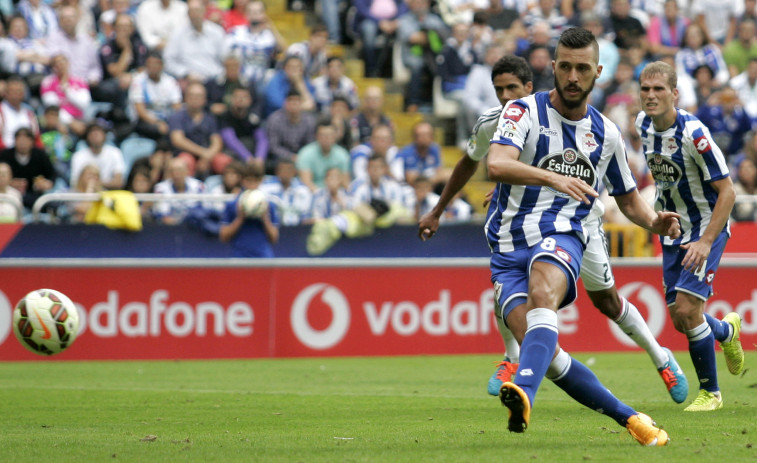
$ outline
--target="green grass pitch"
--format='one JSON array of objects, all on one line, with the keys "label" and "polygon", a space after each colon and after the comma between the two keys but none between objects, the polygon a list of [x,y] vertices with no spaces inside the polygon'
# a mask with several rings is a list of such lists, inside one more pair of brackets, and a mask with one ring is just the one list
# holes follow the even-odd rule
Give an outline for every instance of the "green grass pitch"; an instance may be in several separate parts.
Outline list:
[{"label": "green grass pitch", "polygon": [[[506,429],[507,411],[496,398],[486,395],[486,383],[498,355],[203,361],[39,362],[0,362],[0,462],[86,462],[90,461],[167,462],[457,462],[518,461],[673,462],[710,461],[735,462],[757,461],[757,352],[750,346],[744,375],[729,376],[719,352],[719,375],[725,403],[723,410],[707,413],[684,413],[669,397],[649,358],[643,353],[577,354],[621,400],[653,417],[672,437],[668,448],[642,448],[615,422],[574,402],[548,381],[544,381],[537,397],[529,429],[525,434],[511,434]],[[688,402],[696,395],[696,377],[687,352],[676,353],[691,385]]]}]

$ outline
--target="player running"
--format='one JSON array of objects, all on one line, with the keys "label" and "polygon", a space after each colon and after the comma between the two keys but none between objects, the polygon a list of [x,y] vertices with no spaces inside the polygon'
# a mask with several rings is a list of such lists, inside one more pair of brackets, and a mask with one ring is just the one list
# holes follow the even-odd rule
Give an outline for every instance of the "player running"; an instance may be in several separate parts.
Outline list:
[{"label": "player running", "polygon": [[662,237],[664,291],[670,314],[676,329],[688,337],[689,350],[700,384],[698,396],[684,411],[709,411],[722,408],[723,402],[718,383],[714,345],[714,340],[718,340],[724,353],[729,372],[735,376],[744,370],[744,353],[739,339],[741,320],[736,312],[729,313],[720,321],[703,312],[705,302],[713,293],[713,281],[730,232],[729,217],[735,201],[735,192],[723,154],[713,140],[707,127],[696,117],[683,110],[675,108],[674,103],[678,96],[676,70],[664,62],[653,62],[644,68],[640,77],[640,95],[642,110],[636,118],[636,127],[643,141],[646,159],[656,184],[655,209],[680,213],[681,237]]},{"label": "player running", "polygon": [[[600,201],[595,201],[593,207],[583,223],[589,235],[589,241],[584,251],[580,274],[587,292],[595,307],[612,320],[641,347],[646,350],[656,367],[674,401],[682,404],[688,393],[687,379],[669,349],[661,347],[656,340],[636,307],[618,294],[610,264],[601,223],[604,207]],[[470,179],[489,149],[489,142],[495,133],[502,109],[509,101],[528,96],[532,90],[532,73],[525,59],[514,56],[504,56],[492,67],[492,83],[502,106],[490,108],[478,120],[474,127],[468,143],[467,154],[459,160],[435,207],[419,220],[419,237],[424,240],[433,236],[438,229],[440,218],[450,202]],[[517,369],[520,347],[510,331],[505,325],[500,310],[495,310],[496,321],[506,348],[505,358],[498,366],[488,382],[487,390],[490,395],[497,396],[503,383],[509,381]]]},{"label": "player running", "polygon": [[581,28],[570,28],[561,34],[553,61],[556,89],[509,102],[503,110],[489,150],[487,165],[490,178],[498,182],[489,211],[486,226],[486,236],[492,250],[491,269],[496,301],[506,323],[521,345],[520,365],[512,382],[505,382],[500,391],[500,400],[509,410],[508,430],[523,433],[528,427],[535,396],[545,375],[577,401],[612,418],[644,446],[665,445],[669,442],[667,432],[657,427],[651,418],[634,410],[616,398],[588,368],[558,347],[557,310],[573,302],[576,296],[576,284],[588,235],[582,221],[587,217],[597,196],[594,187],[601,177],[623,213],[635,223],[654,233],[679,237],[680,229],[675,213],[654,211],[640,196],[625,156],[624,145],[618,127],[586,102],[601,71],[598,61],[598,43],[590,32]]}]

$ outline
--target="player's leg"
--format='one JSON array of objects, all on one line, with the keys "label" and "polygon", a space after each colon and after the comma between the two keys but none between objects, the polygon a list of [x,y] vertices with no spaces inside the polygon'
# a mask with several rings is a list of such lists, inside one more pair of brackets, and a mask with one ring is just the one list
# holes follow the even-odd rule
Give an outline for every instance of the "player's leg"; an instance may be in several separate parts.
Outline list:
[{"label": "player's leg", "polygon": [[495,370],[487,382],[487,393],[493,396],[498,396],[503,383],[511,381],[513,376],[516,372],[518,367],[520,347],[512,332],[505,324],[499,306],[495,302],[495,317],[499,331],[506,349],[503,360],[497,363]]},{"label": "player's leg", "polygon": [[604,386],[590,369],[561,349],[560,348],[549,366],[546,376],[576,401],[615,420],[620,425],[626,427],[634,438],[643,445],[651,446],[658,445],[666,445],[669,440],[666,432],[656,427],[655,423],[648,416],[639,413],[618,399]]}]

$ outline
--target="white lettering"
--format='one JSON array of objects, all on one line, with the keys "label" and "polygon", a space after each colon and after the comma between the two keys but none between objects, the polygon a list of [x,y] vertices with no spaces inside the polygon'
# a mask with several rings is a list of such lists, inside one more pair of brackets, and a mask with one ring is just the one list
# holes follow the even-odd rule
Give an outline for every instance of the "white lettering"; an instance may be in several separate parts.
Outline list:
[{"label": "white lettering", "polygon": [[[170,305],[166,312],[165,319],[166,330],[171,334],[177,337],[184,337],[190,334],[193,329],[195,320],[194,317],[194,313],[191,306],[184,302],[177,302]],[[180,317],[183,321],[183,325],[179,324]]]},{"label": "white lettering", "polygon": [[214,324],[213,333],[217,336],[222,335],[224,331],[223,320],[223,307],[214,302],[202,302],[197,305],[197,321],[196,334],[199,336],[205,336],[207,333],[207,319],[212,313]]},{"label": "white lettering", "polygon": [[160,322],[161,317],[166,308],[165,302],[168,297],[168,292],[164,290],[157,290],[151,295],[150,300],[151,317],[150,320],[150,336],[159,336],[161,331]]},{"label": "white lettering", "polygon": [[455,333],[462,335],[475,335],[477,330],[479,309],[474,301],[461,301],[453,307],[451,321],[452,319],[452,328]]},{"label": "white lettering", "polygon": [[[439,301],[433,301],[424,306],[422,313],[422,323],[425,330],[428,334],[439,336],[449,334],[449,318],[450,296],[449,290],[441,290]],[[436,324],[434,320],[436,318]]]},{"label": "white lettering", "polygon": [[[414,303],[407,301],[402,301],[396,305],[392,314],[392,326],[397,333],[403,336],[409,336],[417,332],[420,325],[420,315],[418,307]],[[407,314],[407,323],[403,319],[405,314]]]},{"label": "white lettering", "polygon": [[371,302],[365,302],[363,306],[369,325],[371,332],[375,335],[383,335],[386,331],[391,313],[392,306],[391,302],[386,302],[381,305],[381,310],[377,314],[376,305]]},{"label": "white lettering", "polygon": [[[226,329],[231,335],[239,337],[249,336],[253,333],[254,311],[249,305],[243,302],[235,302],[228,307]],[[217,336],[222,336],[223,332],[221,331]]]},{"label": "white lettering", "polygon": [[131,302],[124,305],[119,314],[119,326],[123,334],[129,337],[146,336],[147,334],[148,314],[148,309],[146,304],[138,302]]},{"label": "white lettering", "polygon": [[[93,333],[100,337],[111,337],[116,336],[118,331],[116,314],[118,303],[118,291],[109,291],[107,297],[107,301],[98,303],[93,306],[90,312],[89,321],[90,328]],[[104,317],[104,321],[100,320]]]},{"label": "white lettering", "polygon": [[487,334],[491,331],[492,323],[496,328],[496,320],[494,317],[494,289],[488,289],[482,293],[479,300],[480,316],[479,320],[480,324],[479,331],[482,334]]}]

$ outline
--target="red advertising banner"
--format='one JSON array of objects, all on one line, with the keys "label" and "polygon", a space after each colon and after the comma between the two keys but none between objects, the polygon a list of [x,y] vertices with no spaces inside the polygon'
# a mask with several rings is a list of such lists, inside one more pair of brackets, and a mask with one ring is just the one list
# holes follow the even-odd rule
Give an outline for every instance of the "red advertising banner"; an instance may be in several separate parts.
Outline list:
[{"label": "red advertising banner", "polygon": [[[0,268],[0,360],[26,360],[41,358],[21,347],[10,327],[13,307],[29,290],[52,287],[70,296],[80,312],[80,334],[74,345],[54,359],[164,359],[398,355],[502,352],[503,346],[492,315],[493,295],[486,263],[458,266],[448,260],[441,263],[430,261],[424,266],[314,266],[309,264],[278,266],[199,267],[153,266],[142,267],[20,266]],[[615,266],[618,291],[637,306],[660,342],[674,350],[687,349],[686,337],[674,330],[661,291],[662,272],[659,266]],[[576,303],[560,311],[560,342],[567,351],[617,351],[639,349],[614,324],[594,309],[582,288]],[[730,266],[723,262],[715,280],[715,293],[707,305],[707,311],[718,318],[734,309],[743,317],[742,341],[747,349],[757,343],[757,263],[754,267]]]}]

